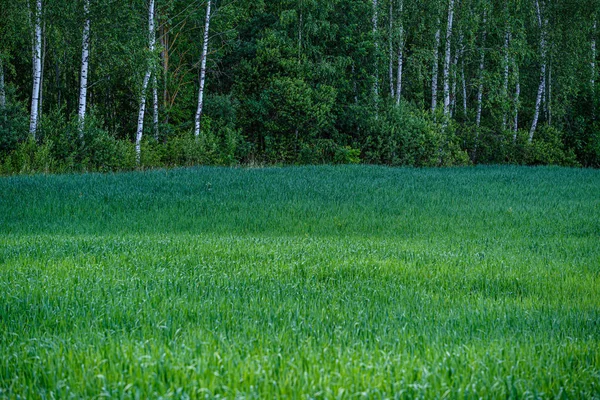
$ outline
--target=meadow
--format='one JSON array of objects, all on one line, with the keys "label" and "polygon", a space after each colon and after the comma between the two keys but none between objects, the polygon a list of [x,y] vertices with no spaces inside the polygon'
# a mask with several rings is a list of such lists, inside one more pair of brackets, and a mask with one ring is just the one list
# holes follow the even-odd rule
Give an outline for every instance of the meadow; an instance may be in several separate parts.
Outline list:
[{"label": "meadow", "polygon": [[600,398],[600,170],[556,168],[490,167],[446,169],[396,169],[371,166],[258,168],[199,168],[111,174],[0,177],[0,398],[358,398]]}]

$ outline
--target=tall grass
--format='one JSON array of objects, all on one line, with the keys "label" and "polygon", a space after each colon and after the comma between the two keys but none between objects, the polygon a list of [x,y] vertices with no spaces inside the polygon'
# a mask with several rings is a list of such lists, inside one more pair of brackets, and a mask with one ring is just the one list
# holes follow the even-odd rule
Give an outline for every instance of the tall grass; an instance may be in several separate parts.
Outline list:
[{"label": "tall grass", "polygon": [[13,177],[0,179],[0,397],[232,398],[547,397],[592,398],[600,395],[600,172],[589,170],[501,167],[453,169],[395,169],[362,166],[255,169],[204,168],[107,175]]}]

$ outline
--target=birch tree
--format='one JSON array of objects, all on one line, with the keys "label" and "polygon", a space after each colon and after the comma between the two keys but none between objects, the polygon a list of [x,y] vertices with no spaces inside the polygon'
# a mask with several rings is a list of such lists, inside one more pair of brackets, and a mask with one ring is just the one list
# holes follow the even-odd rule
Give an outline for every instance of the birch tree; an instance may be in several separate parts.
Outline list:
[{"label": "birch tree", "polygon": [[41,63],[42,53],[42,0],[36,0],[35,7],[35,12],[33,18],[34,31],[33,40],[33,83],[31,101],[30,124],[29,132],[35,137],[36,137],[39,122],[39,108],[42,62]]},{"label": "birch tree", "polygon": [[149,4],[148,21],[148,33],[150,54],[148,59],[147,68],[143,81],[141,93],[136,136],[136,155],[138,164],[139,164],[141,155],[141,144],[143,133],[146,102],[146,96],[148,84],[151,76],[153,63],[152,60],[155,47],[155,35],[154,12],[155,4],[154,0],[150,0]]},{"label": "birch tree", "polygon": [[88,78],[89,53],[90,35],[90,9],[89,11],[90,4],[89,0],[84,0],[84,11],[85,19],[82,37],[82,49],[81,68],[80,81],[79,102],[78,111],[79,133],[80,139],[83,139],[83,133],[85,121],[87,100]]},{"label": "birch tree", "polygon": [[541,60],[540,65],[540,82],[538,87],[536,100],[533,119],[529,135],[529,142],[532,142],[538,124],[541,104],[546,84],[546,70],[547,66],[546,61],[546,46],[547,34],[546,30],[548,23],[547,16],[543,16],[544,11],[540,6],[540,0],[535,0],[536,12],[537,19],[540,32],[540,56]]},{"label": "birch tree", "polygon": [[378,0],[372,0],[373,9],[372,24],[373,35],[374,39],[375,53],[375,72],[374,76],[373,93],[376,104],[378,102],[379,92],[379,54],[378,31]]},{"label": "birch tree", "polygon": [[41,28],[41,49],[40,70],[38,104],[38,108],[37,117],[39,122],[42,117],[43,103],[44,95],[43,97],[44,89],[44,69],[46,56],[47,44],[45,32],[45,23],[42,23]]},{"label": "birch tree", "polygon": [[450,85],[449,81],[450,77],[451,53],[451,43],[453,23],[454,11],[454,0],[449,0],[448,13],[447,27],[446,32],[446,42],[445,57],[443,74],[444,86],[444,115],[448,116],[450,112]]},{"label": "birch tree", "polygon": [[465,74],[464,61],[464,47],[461,51],[462,58],[461,63],[461,73],[462,89],[463,111],[463,117],[466,119],[468,115],[468,109],[467,90],[467,86]]},{"label": "birch tree", "polygon": [[195,118],[195,123],[194,134],[197,139],[200,134],[201,120],[203,109],[203,107],[206,74],[206,65],[208,53],[209,37],[209,32],[211,17],[211,0],[207,0],[207,4],[204,31],[203,40],[203,45],[200,63],[201,65],[200,70],[198,102]]},{"label": "birch tree", "polygon": [[388,75],[390,92],[390,96],[393,98],[395,97],[394,76],[394,45],[393,41],[394,33],[394,28],[393,1],[394,0],[390,0],[389,8],[388,35],[389,54],[388,65]]},{"label": "birch tree", "polygon": [[504,44],[503,48],[504,54],[503,65],[504,73],[504,77],[502,91],[502,104],[503,110],[502,131],[506,130],[507,124],[507,111],[508,97],[509,75],[510,70],[509,65],[509,46],[511,38],[510,30],[507,26],[505,33]]},{"label": "birch tree", "polygon": [[439,18],[437,21],[437,28],[435,36],[434,55],[433,60],[432,83],[432,92],[431,109],[432,113],[435,113],[437,106],[437,91],[439,68],[439,53],[440,39],[441,31]]},{"label": "birch tree", "polygon": [[513,106],[514,112],[513,119],[513,130],[514,134],[513,137],[513,141],[516,142],[517,137],[519,116],[520,94],[521,89],[520,84],[520,76],[518,66],[516,60],[513,59],[513,66],[515,78],[515,91],[513,101]]},{"label": "birch tree", "polygon": [[399,47],[398,54],[397,70],[396,93],[396,104],[399,105],[401,101],[403,72],[404,56],[404,49],[405,39],[403,19],[403,9],[404,7],[403,0],[400,0],[400,12],[399,21],[400,25],[399,29],[400,29]]},{"label": "birch tree", "polygon": [[459,57],[461,56],[462,50],[463,36],[461,32],[459,35],[458,45],[453,57],[452,66],[452,85],[450,102],[451,116],[453,116],[455,112],[456,106],[457,93],[458,77],[457,79]]},{"label": "birch tree", "polygon": [[479,78],[479,83],[477,97],[476,127],[480,127],[481,123],[481,119],[483,106],[483,95],[484,83],[485,61],[485,49],[487,38],[487,8],[483,14],[483,26],[482,41],[480,51]]},{"label": "birch tree", "polygon": [[159,108],[158,87],[158,83],[156,71],[153,75],[152,90],[153,88],[153,121],[154,137],[158,142],[159,136]]}]

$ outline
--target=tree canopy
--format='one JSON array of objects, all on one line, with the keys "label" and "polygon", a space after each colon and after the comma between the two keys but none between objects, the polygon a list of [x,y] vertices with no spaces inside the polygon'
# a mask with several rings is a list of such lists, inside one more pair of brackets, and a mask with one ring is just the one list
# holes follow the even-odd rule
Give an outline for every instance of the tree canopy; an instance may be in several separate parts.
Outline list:
[{"label": "tree canopy", "polygon": [[[396,165],[434,166],[473,163],[507,163],[600,166],[600,93],[597,45],[600,1],[514,0],[266,0],[134,0],[126,2],[106,0],[0,0],[0,172],[9,173],[36,170],[113,170],[147,166],[254,163],[336,163],[363,162]],[[82,79],[87,25],[89,30],[86,79]],[[147,112],[140,112],[141,103],[148,103]],[[41,68],[35,68],[38,49]],[[37,93],[40,102],[31,102]]]}]

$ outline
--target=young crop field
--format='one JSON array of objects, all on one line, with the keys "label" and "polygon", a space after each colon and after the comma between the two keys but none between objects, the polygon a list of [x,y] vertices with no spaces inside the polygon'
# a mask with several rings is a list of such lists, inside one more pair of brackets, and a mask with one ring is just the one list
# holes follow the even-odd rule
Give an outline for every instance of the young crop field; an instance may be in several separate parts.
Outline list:
[{"label": "young crop field", "polygon": [[484,167],[452,169],[395,169],[365,166],[247,169],[203,168],[102,175],[8,177],[0,179],[0,398],[350,398],[600,398],[600,171],[556,168]]}]

